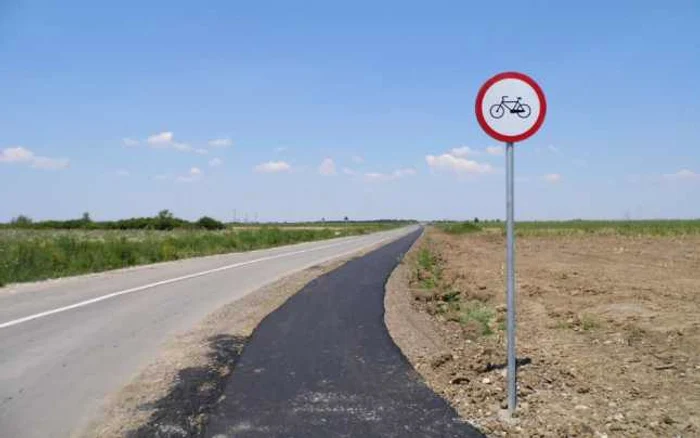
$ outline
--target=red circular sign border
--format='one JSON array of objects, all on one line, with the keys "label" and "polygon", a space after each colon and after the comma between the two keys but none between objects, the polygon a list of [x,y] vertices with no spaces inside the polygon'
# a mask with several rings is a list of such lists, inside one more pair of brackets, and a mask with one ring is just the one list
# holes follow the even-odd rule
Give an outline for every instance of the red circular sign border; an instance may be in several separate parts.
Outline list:
[{"label": "red circular sign border", "polygon": [[[544,93],[539,85],[530,77],[522,73],[516,72],[504,72],[496,75],[485,82],[480,89],[477,95],[475,106],[476,117],[480,125],[485,132],[492,137],[498,140],[506,142],[520,142],[534,135],[540,128],[543,124],[547,109],[547,105]],[[487,124],[482,111],[482,104],[486,93],[492,85],[504,79],[515,79],[520,80],[528,84],[534,89],[540,101],[541,106],[538,118],[533,126],[524,133],[514,136],[503,135],[495,131]]]}]

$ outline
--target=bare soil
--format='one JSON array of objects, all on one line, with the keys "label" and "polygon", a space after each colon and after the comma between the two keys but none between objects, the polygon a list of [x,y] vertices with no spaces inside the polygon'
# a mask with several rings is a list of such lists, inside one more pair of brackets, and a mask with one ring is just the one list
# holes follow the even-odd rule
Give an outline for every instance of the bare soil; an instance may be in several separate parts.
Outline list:
[{"label": "bare soil", "polygon": [[[395,341],[432,388],[450,401],[464,419],[471,422],[490,436],[557,437],[700,437],[700,237],[545,236],[523,236],[517,241],[517,346],[519,362],[519,407],[514,418],[505,416],[505,347],[504,238],[498,234],[478,233],[453,236],[431,229],[416,244],[389,281],[385,300],[387,325]],[[425,279],[433,275],[418,265],[419,249],[426,248],[434,255],[438,280],[433,288]]]}]

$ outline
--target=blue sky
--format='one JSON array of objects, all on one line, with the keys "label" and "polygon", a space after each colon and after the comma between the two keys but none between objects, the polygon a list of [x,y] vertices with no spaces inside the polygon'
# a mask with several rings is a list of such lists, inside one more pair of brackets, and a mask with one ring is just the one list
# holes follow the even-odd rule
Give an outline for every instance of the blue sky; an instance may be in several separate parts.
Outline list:
[{"label": "blue sky", "polygon": [[76,217],[88,210],[96,220],[154,214],[165,207],[188,219],[207,214],[229,221],[233,216],[275,220],[400,217],[430,218],[504,217],[504,160],[497,143],[480,130],[472,110],[480,83],[499,71],[518,70],[538,80],[548,97],[548,116],[539,134],[516,146],[516,216],[521,219],[700,217],[700,3],[694,1],[486,2],[312,1],[294,2],[76,1],[0,0],[0,217],[2,221],[23,213],[36,219]]}]

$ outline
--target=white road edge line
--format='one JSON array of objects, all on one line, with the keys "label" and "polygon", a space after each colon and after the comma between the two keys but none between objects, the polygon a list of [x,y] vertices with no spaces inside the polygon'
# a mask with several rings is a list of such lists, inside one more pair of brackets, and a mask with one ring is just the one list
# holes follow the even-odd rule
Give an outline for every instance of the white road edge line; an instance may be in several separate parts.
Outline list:
[{"label": "white road edge line", "polygon": [[[0,324],[0,329],[7,328],[37,319],[93,304],[119,296],[133,293],[161,286],[207,275],[218,272],[236,268],[274,259],[327,249],[349,243],[346,241],[336,243],[315,248],[296,251],[264,257],[244,262],[240,262],[216,268],[152,283],[111,293],[84,301],[42,312],[6,322]],[[350,251],[332,257],[325,260],[330,260],[364,249],[364,245]],[[396,237],[392,235],[376,242],[376,244],[382,243]]]}]

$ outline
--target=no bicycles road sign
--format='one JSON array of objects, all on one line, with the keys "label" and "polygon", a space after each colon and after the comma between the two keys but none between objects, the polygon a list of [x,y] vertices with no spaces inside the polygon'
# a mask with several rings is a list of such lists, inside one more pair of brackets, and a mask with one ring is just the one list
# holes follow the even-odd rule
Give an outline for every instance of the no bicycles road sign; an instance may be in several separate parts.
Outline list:
[{"label": "no bicycles road sign", "polygon": [[475,109],[478,122],[487,134],[496,139],[505,142],[518,142],[526,139],[536,133],[544,121],[547,107],[544,93],[538,84],[531,78],[525,74],[514,72],[506,72],[497,75],[486,81],[477,94]]},{"label": "no bicycles road sign", "polygon": [[507,308],[507,379],[508,411],[511,415],[515,411],[517,403],[516,353],[515,344],[516,316],[515,285],[514,182],[514,143],[528,138],[535,134],[544,122],[547,106],[543,91],[535,81],[525,74],[514,72],[508,72],[495,75],[484,83],[477,94],[475,109],[477,120],[486,133],[495,139],[505,142],[506,168],[506,296]]}]

